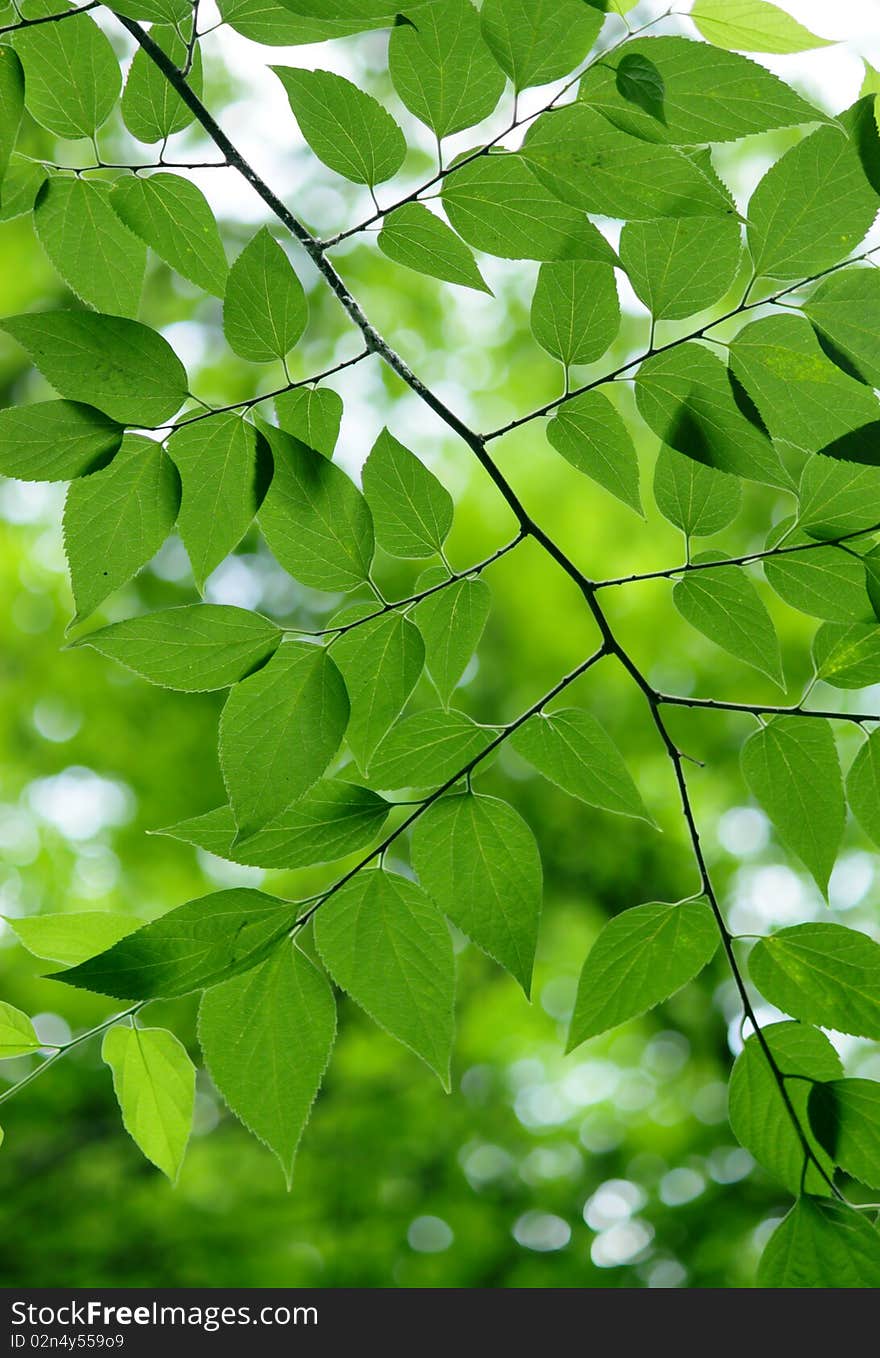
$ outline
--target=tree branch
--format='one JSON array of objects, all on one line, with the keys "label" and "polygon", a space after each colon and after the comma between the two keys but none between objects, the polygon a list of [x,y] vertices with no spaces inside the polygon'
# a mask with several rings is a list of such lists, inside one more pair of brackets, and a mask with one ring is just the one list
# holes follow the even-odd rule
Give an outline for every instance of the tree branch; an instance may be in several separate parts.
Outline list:
[{"label": "tree branch", "polygon": [[765,715],[779,715],[816,718],[828,720],[844,721],[860,724],[867,722],[880,722],[880,715],[816,709],[807,709],[799,705],[787,706],[740,703],[729,701],[657,693],[657,702],[662,705],[699,709],[745,713],[757,717]]},{"label": "tree branch", "polygon": [[91,0],[86,4],[79,7],[31,19],[23,19],[13,24],[0,27],[0,36],[23,29],[47,23],[61,22],[99,7],[101,0]]}]

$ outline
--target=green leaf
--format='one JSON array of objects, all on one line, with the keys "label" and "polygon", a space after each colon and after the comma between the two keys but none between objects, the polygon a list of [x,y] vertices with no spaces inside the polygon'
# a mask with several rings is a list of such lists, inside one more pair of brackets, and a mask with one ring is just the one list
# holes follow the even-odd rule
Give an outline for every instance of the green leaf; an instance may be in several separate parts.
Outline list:
[{"label": "green leaf", "polygon": [[667,218],[654,221],[628,222],[623,227],[619,245],[621,262],[638,297],[657,320],[684,319],[719,302],[731,287],[739,270],[743,251],[740,224],[735,218],[716,217]]},{"label": "green leaf", "polygon": [[790,489],[790,481],[770,441],[743,413],[737,404],[725,364],[700,343],[690,342],[651,357],[641,364],[636,380],[636,398],[639,412],[652,430],[668,445],[703,465],[774,486]]},{"label": "green leaf", "polygon": [[186,397],[188,380],[185,369],[167,342],[153,329],[129,319],[83,311],[52,311],[4,318],[0,327],[26,349],[35,365],[61,396],[93,405],[118,422],[148,427],[161,425],[178,411]]},{"label": "green leaf", "polygon": [[562,202],[538,178],[520,154],[497,152],[471,162],[444,179],[441,192],[443,206],[454,228],[471,247],[503,258],[544,260],[583,259],[614,264],[617,260],[613,250],[595,226],[579,211]]},{"label": "green leaf", "polygon": [[146,263],[146,246],[124,226],[110,205],[110,188],[105,184],[91,180],[52,176],[44,184],[38,196],[34,213],[34,226],[42,247],[59,275],[79,298],[98,310],[115,315],[134,316],[138,312]]},{"label": "green leaf", "polygon": [[[190,126],[195,120],[192,112],[146,52],[138,48],[131,63],[121,101],[122,118],[128,130],[137,140],[147,144],[155,143]],[[187,45],[174,27],[163,25],[151,28],[150,36],[180,70],[185,66],[187,55]],[[188,85],[197,96],[201,96],[203,81],[201,52],[196,44],[192,67],[187,78]]]},{"label": "green leaf", "polygon": [[331,169],[353,182],[373,187],[389,179],[400,169],[406,155],[406,143],[402,132],[392,116],[371,96],[340,75],[323,70],[308,70],[272,65],[272,70],[282,82],[302,135],[318,158]]},{"label": "green leaf", "polygon": [[760,670],[781,687],[785,687],[779,643],[773,622],[752,581],[738,566],[722,566],[715,569],[690,572],[675,582],[672,593],[673,602],[679,613],[694,627],[727,652]]},{"label": "green leaf", "polygon": [[620,814],[643,819],[653,823],[618,749],[604,728],[592,714],[573,708],[533,716],[513,734],[510,742],[517,752],[542,774],[570,794],[594,806]]},{"label": "green leaf", "polygon": [[823,271],[844,259],[861,242],[875,219],[879,201],[865,174],[855,143],[846,134],[834,127],[821,127],[787,152],[766,173],[752,195],[748,210],[748,241],[757,274],[779,280],[802,279]]},{"label": "green leaf", "polygon": [[594,43],[602,26],[602,16],[578,0],[484,0],[480,15],[483,36],[500,66],[511,79],[517,92],[534,85],[544,84],[566,75],[581,62]]},{"label": "green leaf", "polygon": [[877,1288],[880,1284],[880,1235],[867,1218],[844,1203],[806,1196],[800,1198],[772,1235],[761,1258],[757,1278],[758,1286],[764,1288],[805,1289]]},{"label": "green leaf", "polygon": [[820,340],[838,363],[845,359],[852,373],[873,387],[880,386],[880,272],[871,267],[851,267],[834,274],[819,284],[804,305],[804,310],[818,333]]},{"label": "green leaf", "polygon": [[137,435],[126,435],[112,463],[105,469],[73,482],[68,490],[63,517],[64,546],[70,572],[77,622],[89,616],[108,596],[130,580],[157,553],[174,526],[180,500],[180,486],[176,470],[159,443]]},{"label": "green leaf", "polygon": [[349,701],[341,674],[325,648],[300,642],[286,642],[260,670],[234,687],[225,703],[220,726],[220,763],[241,840],[261,829],[304,794],[323,774],[340,745],[349,718]]},{"label": "green leaf", "polygon": [[343,401],[336,391],[326,387],[300,387],[275,397],[275,407],[281,429],[310,448],[329,458],[333,456],[338,438],[343,410]]},{"label": "green leaf", "polygon": [[241,845],[234,843],[237,828],[231,807],[224,806],[158,832],[194,845],[220,857],[258,867],[292,869],[335,860],[364,847],[374,839],[387,819],[390,804],[370,790],[340,780],[326,779],[318,782],[299,800]]},{"label": "green leaf", "polygon": [[580,103],[562,107],[537,117],[526,136],[521,153],[538,177],[565,203],[589,212],[631,220],[665,217],[701,217],[736,213],[729,193],[715,173],[708,159],[691,156],[672,146],[664,146],[627,135],[586,104]]},{"label": "green leaf", "polygon": [[813,1131],[832,1159],[844,1172],[874,1188],[880,1188],[880,1083],[866,1079],[841,1079],[813,1085],[809,1098],[809,1119]]},{"label": "green leaf", "polygon": [[812,923],[793,926],[759,940],[749,956],[749,970],[754,984],[768,1001],[798,1020],[857,1036],[880,1038],[880,945],[865,934],[834,923]]},{"label": "green leaf", "polygon": [[8,1003],[0,1001],[0,1060],[31,1054],[39,1050],[42,1046],[29,1017]]},{"label": "green leaf", "polygon": [[724,528],[735,519],[741,507],[742,492],[740,483],[735,477],[721,473],[677,452],[664,444],[660,449],[655,466],[653,485],[654,497],[658,508],[665,518],[689,537],[710,536]]},{"label": "green leaf", "polygon": [[[108,117],[119,95],[121,84],[119,64],[107,37],[89,15],[83,14],[59,23],[47,23],[20,30],[11,40],[25,71],[25,106],[37,122],[60,137],[71,139],[92,136]],[[28,0],[20,8],[24,17],[33,19],[75,8],[61,0]]]},{"label": "green leaf", "polygon": [[842,462],[826,457],[813,457],[806,461],[799,486],[798,528],[815,540],[824,540],[880,525],[880,469]]},{"label": "green leaf", "polygon": [[126,1130],[146,1157],[174,1183],[181,1167],[192,1124],[195,1094],[195,1069],[184,1047],[172,1033],[159,1028],[142,1028],[117,1025],[106,1032],[102,1046],[102,1058],[112,1071],[114,1088]]},{"label": "green leaf", "polygon": [[415,608],[412,615],[422,635],[425,644],[426,666],[442,703],[447,706],[482,636],[491,606],[491,591],[482,579],[461,579],[421,601]]},{"label": "green leaf", "polygon": [[579,99],[594,107],[621,130],[651,142],[692,146],[700,143],[729,141],[777,128],[821,120],[823,115],[771,72],[747,58],[678,36],[641,38],[628,42],[586,72],[580,83]]},{"label": "green leaf", "polygon": [[300,906],[249,888],[233,888],[187,902],[127,936],[103,952],[65,971],[53,973],[51,978],[73,986],[128,1001],[175,997],[208,987],[255,967],[291,929]]},{"label": "green leaf", "polygon": [[8,221],[31,211],[38,191],[47,178],[46,170],[40,165],[18,154],[13,154],[8,167],[0,185],[0,222]]},{"label": "green leaf", "polygon": [[454,965],[450,932],[440,912],[423,890],[404,877],[379,870],[358,874],[322,905],[315,918],[315,943],[333,978],[373,1020],[422,1059],[449,1090],[449,1068],[454,1026]]},{"label": "green leaf", "polygon": [[300,949],[291,944],[282,944],[258,967],[205,992],[199,1009],[198,1034],[208,1071],[227,1104],[247,1128],[272,1150],[281,1164],[289,1188],[296,1151],[328,1063],[336,1034],[336,1004],[326,978]]},{"label": "green leaf", "polygon": [[264,663],[276,650],[283,634],[277,626],[259,614],[238,607],[206,604],[170,608],[112,624],[79,639],[77,646],[88,646],[123,665],[153,683],[188,692],[197,692],[228,687],[244,678]]},{"label": "green leaf", "polygon": [[454,505],[449,492],[418,458],[386,429],[380,433],[363,468],[362,477],[365,497],[373,518],[378,543],[393,556],[418,559],[435,555],[440,551],[452,525]]},{"label": "green leaf", "polygon": [[850,769],[846,783],[847,800],[855,818],[865,832],[874,843],[880,845],[880,730],[875,729],[859,750]]},{"label": "green leaf", "polygon": [[180,175],[157,173],[148,177],[126,176],[116,182],[110,199],[111,205],[123,223],[181,275],[211,294],[223,298],[227,283],[228,267],[225,253],[213,213],[201,190]]},{"label": "green leaf", "polygon": [[813,657],[818,678],[842,689],[862,688],[880,682],[880,626],[859,623],[844,625],[829,622],[822,625],[817,632],[813,644]]},{"label": "green leaf", "polygon": [[505,86],[504,76],[481,37],[479,17],[469,0],[435,0],[409,21],[392,28],[388,52],[389,69],[394,88],[407,109],[429,127],[440,139],[479,123],[493,112]]},{"label": "green leaf", "polygon": [[260,510],[259,523],[268,546],[281,566],[303,584],[316,589],[354,591],[368,579],[374,547],[374,532],[371,514],[363,495],[344,472],[323,455],[295,438],[260,421],[259,427],[271,446],[275,467],[272,483]]},{"label": "green leaf", "polygon": [[[812,616],[839,622],[874,622],[874,613],[867,591],[864,565],[859,558],[833,546],[819,547],[812,546],[804,552],[791,551],[763,561],[763,567],[768,582],[777,594],[793,607]],[[785,546],[795,546],[807,536],[797,531],[786,538]],[[785,526],[777,525],[768,542],[768,548],[776,545],[775,539]]]},{"label": "green leaf", "polygon": [[308,307],[302,286],[284,251],[266,228],[262,227],[240,254],[229,272],[224,299],[223,324],[227,342],[236,354],[252,362],[266,362],[283,359],[298,341],[304,330],[308,319]]},{"label": "green leaf", "polygon": [[334,3],[332,15],[325,14],[315,17],[315,5],[300,4],[298,0],[287,0],[283,7],[279,0],[221,0],[219,8],[224,21],[237,32],[255,42],[267,45],[284,46],[316,43],[394,24],[394,14],[380,15],[374,18],[342,17],[348,10]]},{"label": "green leaf", "polygon": [[351,713],[346,733],[347,742],[361,769],[367,774],[372,755],[381,740],[400,713],[422,672],[425,658],[425,646],[418,629],[412,621],[393,610],[354,626],[333,642],[333,658],[341,671],[350,699]]},{"label": "green leaf", "polygon": [[643,513],[639,488],[639,467],[637,454],[630,434],[624,421],[606,396],[601,391],[586,391],[560,405],[546,427],[549,443],[577,470],[593,479],[638,513]]},{"label": "green leaf", "polygon": [[123,0],[123,4],[114,0],[114,11],[136,20],[145,20],[151,23],[173,25],[186,23],[190,18],[192,11],[190,0]]},{"label": "green leaf", "polygon": [[183,492],[178,527],[189,556],[197,585],[201,591],[209,575],[239,543],[251,524],[258,507],[258,474],[257,441],[254,427],[233,413],[222,413],[186,424],[169,439],[168,452],[180,474]]},{"label": "green leaf", "polygon": [[816,37],[789,14],[766,0],[695,0],[690,14],[698,30],[707,41],[723,48],[765,53],[786,54],[803,51],[831,44],[831,40]]},{"label": "green leaf", "polygon": [[5,921],[28,952],[37,957],[70,966],[75,965],[107,949],[124,937],[141,927],[141,920],[118,912],[95,910],[91,911],[53,914],[9,918]]},{"label": "green leaf", "polygon": [[[406,203],[386,217],[378,238],[378,246],[388,258],[420,273],[491,294],[491,290],[485,282],[469,249],[441,218],[420,203]],[[406,31],[400,28],[394,32]]]},{"label": "green leaf", "polygon": [[[804,1170],[804,1148],[773,1072],[757,1036],[753,1034],[746,1041],[734,1065],[730,1079],[728,1112],[731,1129],[738,1140],[773,1177],[793,1193],[800,1192]],[[803,1077],[787,1079],[784,1086],[787,1097],[802,1129],[808,1134],[807,1106],[812,1080],[833,1080],[842,1073],[840,1059],[827,1037],[815,1028],[794,1022],[780,1022],[763,1027],[763,1035],[778,1067],[786,1076]],[[813,1163],[806,1168],[805,1185],[810,1192],[825,1195],[831,1190]],[[834,1165],[823,1152],[817,1138],[810,1136],[809,1141],[812,1151],[830,1176]]]},{"label": "green leaf", "polygon": [[542,870],[537,844],[527,824],[511,806],[499,799],[469,793],[440,799],[416,822],[412,842],[412,862],[421,884],[446,915],[487,954],[509,970],[529,997],[542,902]]},{"label": "green leaf", "polygon": [[620,325],[620,310],[613,271],[609,266],[583,261],[556,261],[542,264],[533,297],[530,316],[532,333],[542,347],[566,366],[589,363],[603,356],[616,336]]},{"label": "green leaf", "polygon": [[[783,439],[809,452],[820,451],[855,462],[880,463],[877,434],[880,429],[880,403],[863,383],[847,375],[825,356],[807,319],[793,315],[773,315],[751,323],[741,330],[730,346],[731,369],[755,403],[772,438]],[[847,437],[845,447],[836,450],[829,446]]]},{"label": "green leaf", "polygon": [[397,722],[379,744],[371,760],[370,773],[372,785],[385,789],[438,787],[482,753],[497,733],[494,729],[477,725],[465,714],[454,709],[433,709],[408,716]]},{"label": "green leaf", "polygon": [[[309,35],[297,37],[296,42],[315,42],[393,25],[398,19],[400,5],[388,0],[335,0],[330,6],[326,0],[284,0],[285,8],[300,17],[298,22]],[[407,17],[419,18],[423,6],[434,0],[409,0],[406,5]]]},{"label": "green leaf", "polygon": [[77,402],[53,400],[23,406],[11,407],[0,411],[0,474],[28,481],[62,481],[85,475],[105,465],[120,446],[124,429],[99,411]]},{"label": "green leaf", "polygon": [[678,991],[710,962],[720,942],[717,926],[708,903],[701,899],[674,904],[652,903],[630,909],[610,920],[601,931],[586,960],[580,977],[566,1050],[570,1052],[582,1042],[646,1012]]},{"label": "green leaf", "polygon": [[[821,719],[796,716],[777,716],[749,737],[742,750],[742,769],[748,787],[771,821],[783,846],[801,859],[825,895],[843,833],[845,813],[842,779],[833,734],[827,722]],[[793,1014],[808,1021],[812,1021],[807,1015]]]},{"label": "green leaf", "polygon": [[11,47],[0,45],[0,183],[2,183],[17,141],[21,121],[24,110],[24,72],[19,57]]}]

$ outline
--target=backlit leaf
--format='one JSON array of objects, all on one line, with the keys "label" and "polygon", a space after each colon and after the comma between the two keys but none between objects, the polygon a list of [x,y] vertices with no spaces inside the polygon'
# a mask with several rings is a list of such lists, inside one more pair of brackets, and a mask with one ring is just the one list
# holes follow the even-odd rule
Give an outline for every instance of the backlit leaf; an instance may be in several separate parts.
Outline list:
[{"label": "backlit leaf", "polygon": [[163,1029],[117,1026],[106,1032],[102,1046],[102,1059],[112,1069],[115,1093],[122,1113],[123,1125],[144,1155],[174,1183],[178,1175],[191,1129],[195,1095],[195,1069],[184,1047],[173,1034]]}]

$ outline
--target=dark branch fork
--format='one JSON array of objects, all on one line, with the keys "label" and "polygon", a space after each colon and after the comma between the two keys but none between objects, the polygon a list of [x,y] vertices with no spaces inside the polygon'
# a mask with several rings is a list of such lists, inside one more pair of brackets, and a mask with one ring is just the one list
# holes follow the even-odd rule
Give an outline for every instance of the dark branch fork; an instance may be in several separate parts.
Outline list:
[{"label": "dark branch fork", "polygon": [[[734,942],[720,909],[704,855],[683,766],[684,757],[668,730],[662,711],[664,705],[703,706],[759,714],[777,710],[790,713],[801,709],[775,709],[678,698],[656,691],[614,634],[607,617],[596,596],[598,590],[611,582],[592,582],[529,514],[520,498],[487,451],[486,442],[545,414],[579,392],[575,391],[485,436],[473,431],[421,381],[404,360],[375,329],[325,253],[325,247],[301,223],[243,157],[167,55],[139,24],[117,13],[116,18],[163,73],[231,167],[241,175],[306,252],[364,338],[366,350],[377,353],[405,384],[469,447],[513,513],[520,528],[519,538],[533,537],[577,585],[599,630],[600,648],[491,741],[483,751],[423,801],[372,853],[335,883],[297,920],[301,929],[319,907],[359,871],[383,852],[424,810],[469,773],[518,727],[605,655],[615,656],[644,696],[656,728],[671,761],[700,880],[700,887],[713,911],[725,951],[747,1017],[752,1024],[804,1152],[805,1162],[812,1162],[835,1195],[838,1191],[813,1151],[786,1089],[786,1078],[775,1059],[758,1022],[734,948]],[[700,337],[712,327],[815,281],[805,279],[760,302],[747,301],[692,333],[633,359],[612,373],[578,390],[583,392],[626,373],[650,355]],[[854,720],[851,714],[820,714]]]}]

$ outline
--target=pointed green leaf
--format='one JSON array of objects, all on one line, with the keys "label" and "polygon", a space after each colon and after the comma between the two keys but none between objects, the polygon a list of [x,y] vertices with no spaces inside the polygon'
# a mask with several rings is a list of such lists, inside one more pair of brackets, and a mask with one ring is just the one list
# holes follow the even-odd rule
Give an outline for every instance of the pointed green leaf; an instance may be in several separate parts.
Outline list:
[{"label": "pointed green leaf", "polygon": [[591,105],[623,131],[652,142],[686,145],[735,140],[760,132],[819,120],[824,116],[775,75],[749,58],[677,36],[639,38],[628,42],[586,72],[580,83],[579,99]]},{"label": "pointed green leaf", "polygon": [[734,215],[735,209],[728,192],[707,159],[691,156],[676,148],[645,141],[622,132],[591,107],[579,102],[544,114],[530,126],[521,153],[535,173],[563,202],[586,211],[634,221],[662,217]]},{"label": "pointed green leaf", "polygon": [[122,0],[121,4],[114,0],[114,11],[136,20],[145,20],[151,23],[170,25],[183,24],[189,20],[192,12],[190,0]]},{"label": "pointed green leaf", "polygon": [[382,738],[399,715],[422,672],[425,656],[424,642],[415,624],[394,610],[353,627],[333,643],[333,658],[341,672],[350,698],[351,714],[346,733],[347,743],[364,773],[368,774],[371,757]]},{"label": "pointed green leaf", "polygon": [[318,158],[331,169],[353,182],[373,187],[389,179],[400,169],[406,154],[406,143],[402,132],[392,116],[371,96],[340,75],[323,70],[308,70],[274,65],[271,70],[278,76],[285,90],[302,135]]},{"label": "pointed green leaf", "polygon": [[814,457],[807,460],[799,486],[798,528],[815,540],[824,540],[880,525],[880,469],[839,461],[826,457]]},{"label": "pointed green leaf", "polygon": [[627,910],[606,923],[589,953],[580,976],[566,1051],[571,1051],[582,1042],[643,1013],[675,994],[709,963],[717,950],[720,936],[710,906],[702,899],[673,904],[651,903]]},{"label": "pointed green leaf", "polygon": [[617,260],[614,252],[598,230],[582,213],[563,202],[540,181],[520,154],[494,153],[469,163],[444,179],[441,194],[443,206],[454,228],[471,247],[503,258],[548,260],[583,259],[614,264]]},{"label": "pointed green leaf", "polygon": [[422,886],[451,920],[484,951],[514,976],[529,997],[542,902],[542,870],[537,844],[527,824],[511,806],[496,798],[469,793],[442,798],[416,822],[412,842],[412,862]]},{"label": "pointed green leaf", "polygon": [[705,466],[663,444],[660,449],[655,466],[653,489],[656,504],[663,516],[689,537],[709,536],[724,528],[735,519],[741,507],[742,493],[740,482],[733,476],[720,473],[714,467]]},{"label": "pointed green leaf", "polygon": [[4,318],[0,326],[28,351],[32,361],[61,396],[93,405],[118,422],[148,427],[161,425],[178,411],[186,398],[188,381],[185,369],[170,346],[157,332],[133,320],[84,311],[52,311]]},{"label": "pointed green leaf", "polygon": [[841,271],[824,280],[811,294],[804,306],[804,311],[823,340],[831,346],[832,353],[845,359],[858,376],[872,387],[880,386],[880,272],[871,267],[853,267]]},{"label": "pointed green leaf", "polygon": [[102,1047],[102,1059],[112,1069],[114,1088],[126,1130],[146,1157],[172,1181],[176,1181],[183,1159],[192,1124],[195,1094],[195,1069],[184,1047],[172,1033],[158,1028],[145,1029],[118,1025],[106,1032]]},{"label": "pointed green leaf", "polygon": [[379,870],[360,873],[325,902],[315,916],[315,941],[322,958],[336,983],[358,1003],[373,1020],[420,1057],[449,1089],[449,1066],[453,1038],[454,966],[451,939],[445,920],[425,892],[406,878]]},{"label": "pointed green leaf", "polygon": [[766,674],[783,689],[784,683],[779,642],[773,622],[753,583],[740,567],[722,567],[716,569],[690,572],[679,579],[673,587],[672,596],[676,608],[689,623],[724,650]]},{"label": "pointed green leaf", "polygon": [[880,626],[856,623],[846,625],[828,622],[819,627],[813,642],[813,657],[818,677],[836,687],[847,689],[861,688],[880,682]]},{"label": "pointed green leaf", "polygon": [[489,116],[497,104],[505,85],[504,76],[481,37],[479,18],[470,0],[436,0],[424,6],[410,22],[396,25],[391,32],[388,55],[389,70],[394,87],[406,108],[442,138],[470,127]]},{"label": "pointed green leaf", "polygon": [[873,842],[880,845],[880,730],[874,730],[860,749],[854,760],[847,777],[846,790],[848,803],[858,823]]},{"label": "pointed green leaf", "polygon": [[231,807],[221,807],[158,832],[190,843],[220,857],[258,867],[291,869],[334,860],[365,847],[376,837],[388,816],[389,803],[368,789],[334,779],[320,780],[302,797],[243,844],[234,844],[237,828]]},{"label": "pointed green leaf", "polygon": [[39,1050],[42,1045],[28,1016],[8,1003],[0,1002],[0,1060],[31,1054]]},{"label": "pointed green leaf", "polygon": [[880,1083],[866,1079],[843,1079],[815,1084],[809,1093],[809,1119],[813,1131],[833,1161],[851,1176],[875,1188],[880,1188]]},{"label": "pointed green leaf", "polygon": [[841,773],[833,735],[829,724],[822,719],[780,715],[749,737],[742,750],[742,769],[748,787],[773,824],[781,843],[805,864],[822,892],[826,893],[844,829],[845,809]]},{"label": "pointed green leaf", "polygon": [[378,238],[378,246],[388,258],[418,272],[480,291],[492,293],[480,272],[470,250],[442,219],[421,203],[406,203],[386,217]]},{"label": "pointed green leaf", "polygon": [[[819,547],[812,546],[804,552],[791,551],[764,560],[763,567],[768,582],[777,594],[793,607],[812,616],[837,622],[866,623],[875,621],[874,612],[866,588],[865,566],[860,558],[833,546]],[[798,530],[786,536],[784,546],[795,546],[808,538]],[[767,542],[768,549],[775,546],[780,533],[791,527],[790,521],[788,525],[777,525]]]},{"label": "pointed green leaf", "polygon": [[271,446],[274,459],[274,476],[259,514],[259,524],[269,547],[279,564],[304,585],[330,591],[356,589],[368,579],[374,547],[374,532],[371,514],[363,495],[343,471],[302,441],[260,421],[259,427]]},{"label": "pointed green leaf", "polygon": [[606,396],[601,391],[587,391],[576,396],[559,407],[547,426],[547,437],[552,446],[577,470],[590,477],[641,515],[642,509],[639,485],[639,465],[635,448],[625,422]]},{"label": "pointed green leaf", "polygon": [[146,246],[125,227],[110,205],[110,189],[106,184],[84,179],[53,176],[45,183],[38,196],[34,214],[34,226],[41,244],[57,272],[79,298],[98,310],[115,315],[134,316],[138,310],[146,264]]},{"label": "pointed green leaf", "polygon": [[53,973],[52,978],[73,986],[128,1001],[179,996],[214,985],[256,966],[290,930],[300,909],[296,902],[286,901],[249,888],[233,888],[190,901],[174,909],[112,945],[109,949],[67,970]]},{"label": "pointed green leaf", "polygon": [[24,406],[11,407],[0,411],[0,474],[28,481],[62,481],[85,475],[105,465],[120,446],[124,430],[97,409],[73,401],[52,400]]},{"label": "pointed green leaf", "polygon": [[0,222],[8,221],[31,211],[38,191],[47,178],[47,172],[42,166],[28,159],[24,155],[13,154],[0,186]]},{"label": "pointed green leaf", "polygon": [[488,585],[482,579],[463,579],[454,582],[419,603],[412,614],[425,642],[426,666],[442,702],[446,707],[482,637],[491,604],[491,595]]},{"label": "pointed green leaf", "polygon": [[484,0],[480,15],[483,37],[503,70],[512,80],[517,90],[548,83],[567,74],[582,61],[598,36],[603,16],[578,0]]},{"label": "pointed green leaf", "polygon": [[343,411],[343,401],[336,391],[326,387],[300,387],[275,397],[275,407],[281,429],[306,445],[328,458],[332,457],[337,443]]},{"label": "pointed green leaf", "polygon": [[264,827],[310,788],[324,772],[342,741],[349,715],[349,702],[341,674],[325,648],[304,643],[286,642],[263,668],[234,687],[226,701],[220,724],[220,763],[241,840]]},{"label": "pointed green leaf", "polygon": [[[57,23],[46,23],[23,29],[14,35],[12,42],[24,68],[26,107],[37,122],[60,137],[71,139],[92,136],[108,117],[118,98],[121,86],[120,68],[109,39],[87,13]],[[33,19],[75,8],[62,0],[27,0],[20,8],[24,17]]]},{"label": "pointed green leaf", "polygon": [[789,54],[828,45],[832,41],[816,37],[787,12],[766,0],[695,0],[690,15],[702,36],[709,42],[722,48],[764,53]]},{"label": "pointed green leaf", "polygon": [[791,926],[758,941],[749,956],[749,970],[754,983],[764,997],[793,1018],[857,1036],[880,1038],[880,945],[864,933],[837,924],[824,922]]},{"label": "pointed green leaf", "polygon": [[726,368],[719,358],[698,342],[690,342],[651,357],[641,364],[636,380],[636,396],[639,412],[655,434],[677,451],[706,466],[778,487],[790,488],[790,482],[769,439],[751,422],[737,405]]},{"label": "pointed green leaf", "polygon": [[189,555],[196,583],[201,591],[210,574],[239,543],[253,521],[258,505],[257,441],[254,427],[233,413],[223,413],[183,425],[169,440],[168,451],[181,476],[182,499],[178,523],[179,532]]},{"label": "pointed green leaf", "polygon": [[157,173],[149,177],[127,176],[116,182],[110,200],[111,205],[123,223],[181,275],[215,296],[223,297],[227,285],[228,267],[224,249],[213,213],[201,190],[179,174]]},{"label": "pointed green leaf", "polygon": [[684,319],[719,302],[731,287],[739,271],[743,250],[740,224],[735,218],[715,217],[684,217],[626,223],[620,237],[621,262],[638,297],[657,320]]},{"label": "pointed green leaf", "polygon": [[385,789],[408,788],[427,788],[439,786],[476,759],[496,735],[495,729],[477,725],[465,714],[454,709],[437,709],[417,713],[399,720],[382,740],[373,755],[370,766],[370,781],[376,787]]},{"label": "pointed green leaf", "polygon": [[308,318],[308,307],[302,286],[284,251],[264,226],[258,232],[240,254],[229,272],[224,299],[223,324],[227,342],[236,354],[252,362],[268,362],[285,357],[302,335]]},{"label": "pointed green leaf", "polygon": [[109,467],[73,482],[68,490],[63,517],[64,545],[70,571],[77,621],[87,618],[107,597],[131,579],[155,554],[173,529],[180,501],[180,485],[176,470],[159,443],[137,435],[127,435]]},{"label": "pointed green leaf", "polygon": [[[121,103],[122,118],[128,130],[137,140],[147,144],[155,143],[190,126],[195,120],[192,112],[153,61],[146,51],[138,49],[133,58],[126,81]],[[186,43],[174,27],[162,25],[150,29],[151,37],[180,70],[185,64],[187,55]],[[201,54],[197,43],[187,82],[197,96],[201,96],[203,82]]]},{"label": "pointed green leaf", "polygon": [[620,324],[620,311],[613,270],[607,266],[585,261],[556,261],[542,264],[532,302],[530,321],[533,335],[542,347],[566,366],[593,362],[604,354],[615,338]]},{"label": "pointed green leaf", "polygon": [[766,1247],[758,1269],[758,1286],[764,1288],[806,1289],[877,1288],[880,1284],[880,1234],[866,1217],[843,1203],[806,1196],[800,1198],[772,1235]]},{"label": "pointed green leaf", "polygon": [[117,912],[95,910],[91,911],[29,916],[7,919],[7,923],[24,947],[34,956],[69,966],[73,966],[109,948],[118,941],[139,928],[142,920]]},{"label": "pointed green leaf", "polygon": [[12,48],[4,45],[0,49],[0,185],[3,180],[16,144],[24,108],[24,72],[19,57]]},{"label": "pointed green leaf", "polygon": [[640,795],[616,746],[601,724],[588,712],[570,708],[533,716],[513,734],[510,742],[520,755],[546,777],[570,794],[594,806],[620,814],[651,820]]},{"label": "pointed green leaf", "polygon": [[454,506],[449,492],[418,458],[384,428],[373,446],[362,472],[364,493],[373,518],[378,543],[393,556],[409,558],[423,558],[439,553],[452,525]]},{"label": "pointed green leaf", "polygon": [[197,604],[166,609],[109,625],[78,640],[77,645],[90,647],[127,667],[153,683],[188,692],[197,692],[228,687],[249,675],[275,652],[283,634],[277,626],[259,614],[238,607],[206,604]]},{"label": "pointed green leaf", "polygon": [[290,1187],[296,1151],[330,1057],[336,1033],[336,1013],[333,995],[325,977],[300,949],[291,944],[281,944],[259,967],[206,991],[200,1004],[198,1024],[199,1039],[210,1076],[234,1114],[277,1156]]},{"label": "pointed green leaf", "polygon": [[821,127],[782,156],[763,177],[752,195],[748,210],[748,240],[756,271],[761,275],[782,280],[806,278],[830,267],[846,257],[861,242],[876,216],[879,201],[866,176],[854,142],[836,127]]},{"label": "pointed green leaf", "polygon": [[[805,1158],[803,1144],[785,1102],[777,1080],[757,1036],[753,1034],[747,1039],[731,1073],[728,1112],[731,1129],[738,1140],[773,1177],[793,1193],[800,1192]],[[811,1080],[833,1080],[842,1073],[840,1059],[827,1037],[815,1028],[800,1023],[780,1022],[763,1027],[763,1035],[780,1071],[793,1078],[784,1081],[785,1092],[802,1129],[808,1133],[807,1107]],[[814,1164],[809,1164],[804,1182],[809,1191],[823,1196],[831,1191]],[[809,1137],[810,1146],[827,1173],[831,1174],[833,1166],[815,1137]]]}]

